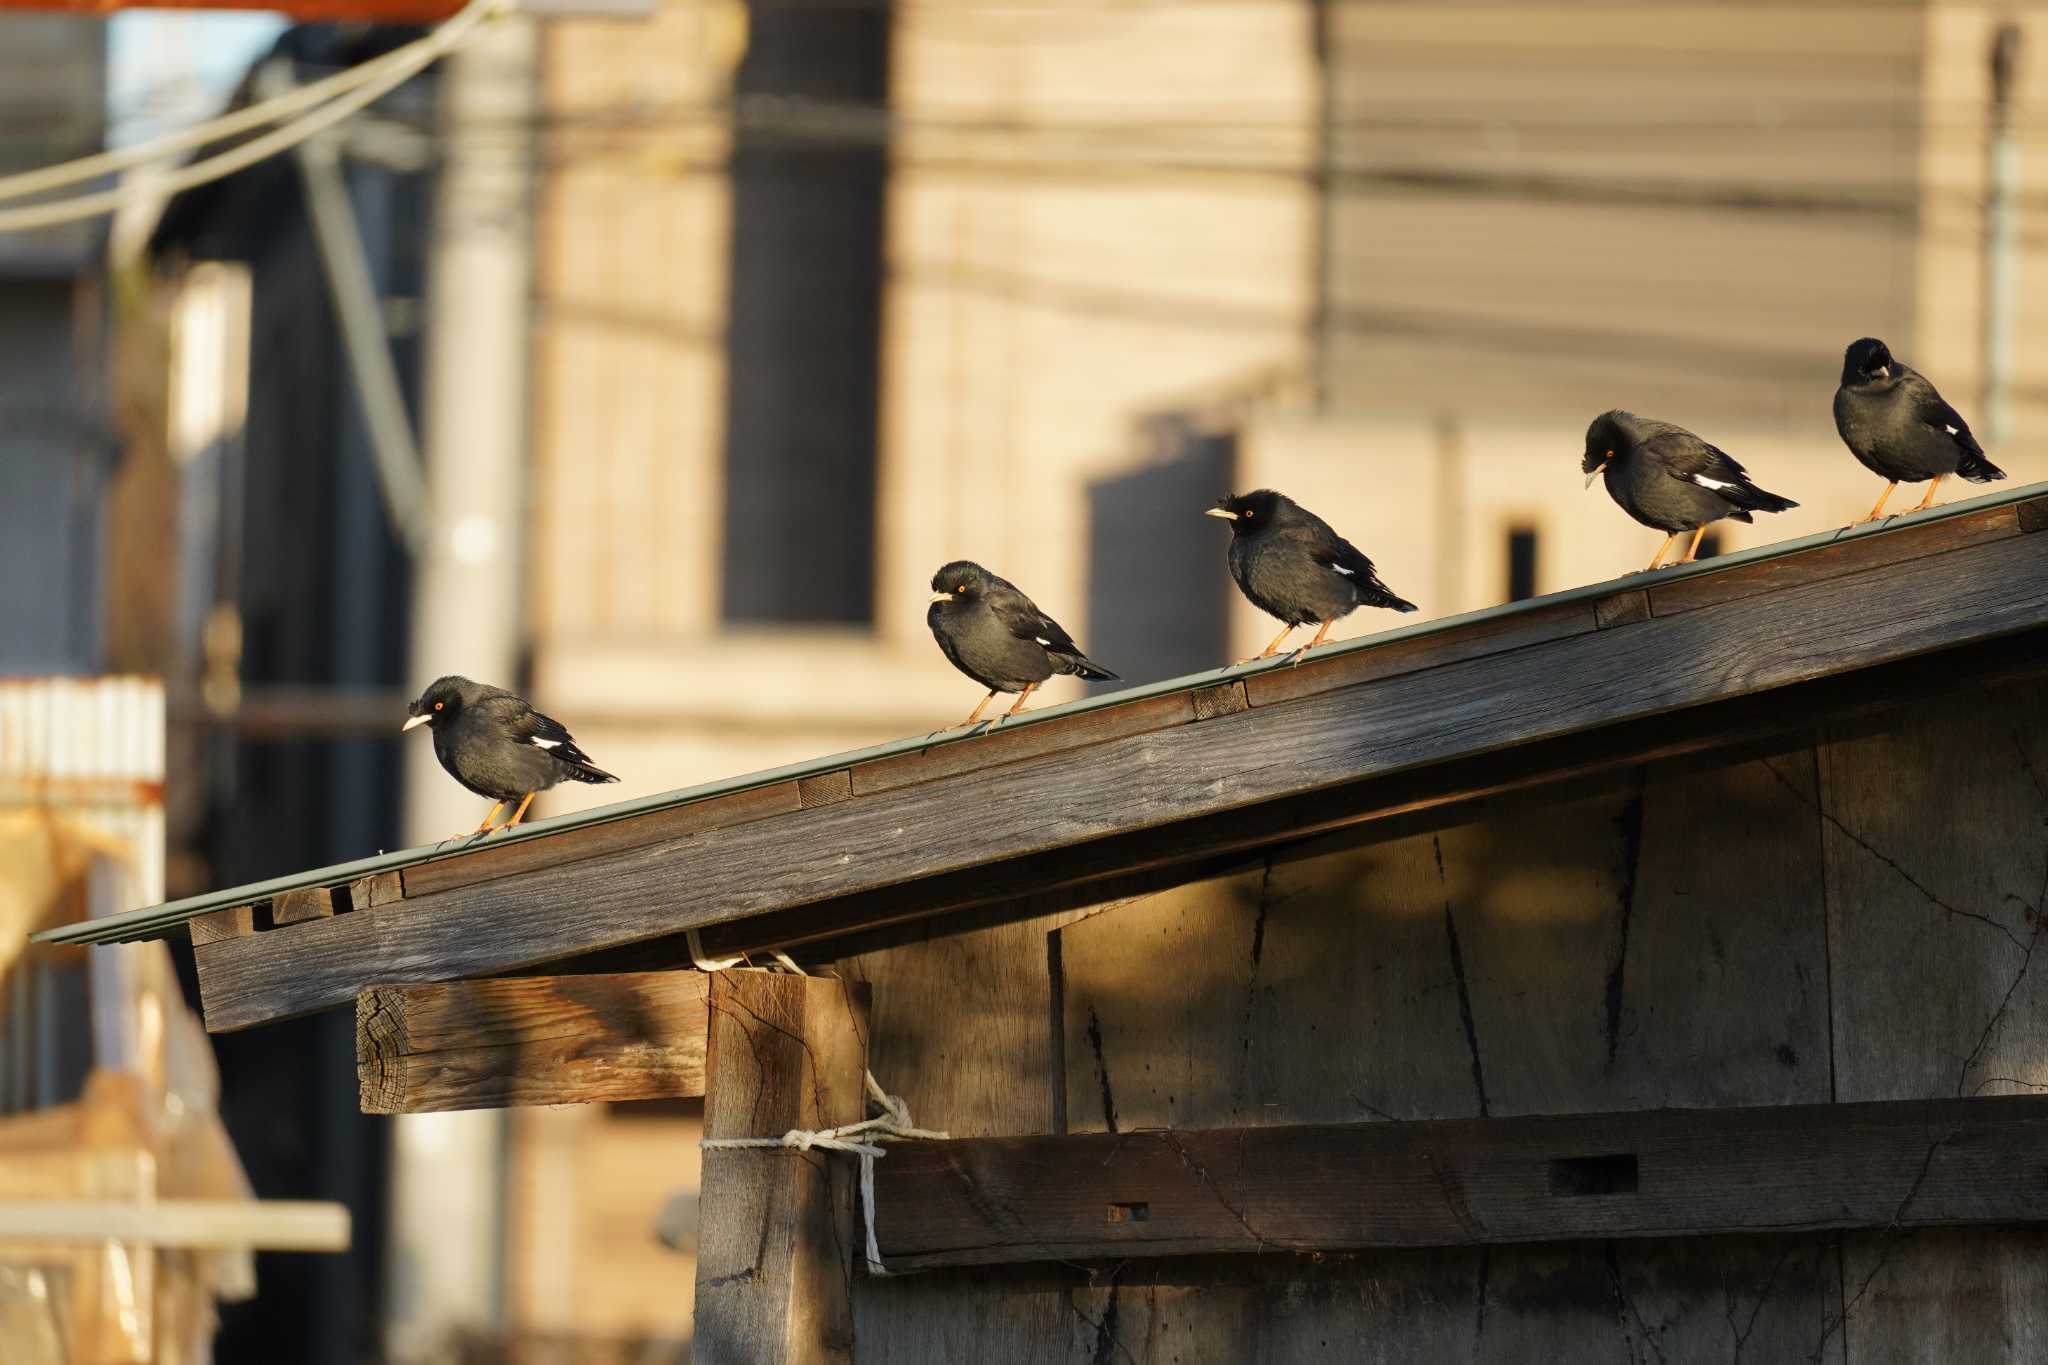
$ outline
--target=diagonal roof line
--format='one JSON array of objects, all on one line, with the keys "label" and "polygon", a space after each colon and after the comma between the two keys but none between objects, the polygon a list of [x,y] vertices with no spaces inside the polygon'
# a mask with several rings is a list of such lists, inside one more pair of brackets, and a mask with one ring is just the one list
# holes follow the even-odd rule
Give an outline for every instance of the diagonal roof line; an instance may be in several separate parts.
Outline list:
[{"label": "diagonal roof line", "polygon": [[[2044,496],[2048,483],[2025,485],[1864,526],[1827,531],[1730,554],[1652,575],[1637,573],[1544,596],[1409,625],[1318,649],[1317,661],[1356,654],[1418,637],[1442,634],[1655,585],[1659,587],[1760,562],[1791,558],[1853,540],[1890,535]],[[450,840],[313,869],[45,931],[34,936],[36,942],[79,944],[122,942],[165,936],[195,917],[217,910],[269,899],[288,891],[331,886],[376,874],[413,867],[450,854]],[[818,776],[876,760],[966,742],[986,732],[961,729],[911,737],[537,821],[492,838],[489,847],[496,848],[802,778]],[[1003,726],[1007,732],[1156,697],[1196,691],[1289,666],[1281,656],[1105,693],[1023,715]]]}]

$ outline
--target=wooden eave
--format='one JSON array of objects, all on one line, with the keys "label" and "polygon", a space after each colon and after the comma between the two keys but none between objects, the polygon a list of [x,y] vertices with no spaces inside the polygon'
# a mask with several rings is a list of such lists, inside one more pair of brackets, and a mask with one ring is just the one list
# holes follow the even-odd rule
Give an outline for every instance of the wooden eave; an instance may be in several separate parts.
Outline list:
[{"label": "wooden eave", "polygon": [[1193,676],[1048,710],[990,733],[922,738],[538,824],[470,851],[410,850],[52,932],[54,941],[115,941],[188,929],[196,948],[208,1027],[227,1030],[351,1003],[365,986],[474,977],[636,951],[673,962],[686,929],[713,953],[822,940],[894,922],[1033,897],[1243,852],[1321,830],[1801,729],[1844,710],[1895,705],[1978,677],[2048,670],[2048,535],[2048,486],[2037,485],[1873,527],[1821,536],[1387,633],[1330,649],[1295,667],[1267,663]]}]

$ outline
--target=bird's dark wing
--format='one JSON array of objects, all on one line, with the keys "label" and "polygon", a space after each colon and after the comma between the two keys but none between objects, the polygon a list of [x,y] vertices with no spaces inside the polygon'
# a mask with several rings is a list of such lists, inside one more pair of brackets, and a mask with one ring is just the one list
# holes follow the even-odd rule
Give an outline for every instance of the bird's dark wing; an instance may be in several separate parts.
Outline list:
[{"label": "bird's dark wing", "polygon": [[1119,676],[1088,658],[1063,627],[1040,610],[1021,592],[1006,584],[989,595],[989,606],[998,621],[1015,637],[1033,642],[1045,649],[1058,671],[1100,681],[1118,680]]},{"label": "bird's dark wing", "polygon": [[1932,384],[1916,371],[1906,370],[1902,377],[1901,390],[1909,399],[1914,419],[1947,436],[1966,453],[1982,455],[1981,448],[1964,418],[1942,398]]},{"label": "bird's dark wing", "polygon": [[1656,458],[1668,474],[1709,488],[1716,484],[1739,485],[1747,481],[1747,472],[1741,464],[1723,450],[1682,429],[1671,428],[1642,441],[1642,447]]},{"label": "bird's dark wing", "polygon": [[1028,597],[1013,589],[1007,592],[991,593],[990,606],[997,619],[1016,637],[1034,641],[1054,654],[1080,654],[1080,649],[1064,629],[1040,610]]},{"label": "bird's dark wing", "polygon": [[1339,537],[1331,536],[1328,540],[1309,545],[1310,558],[1342,575],[1364,582],[1376,581],[1376,570],[1369,558],[1347,541]]},{"label": "bird's dark wing", "polygon": [[539,712],[519,698],[511,697],[517,708],[506,707],[502,718],[507,733],[513,738],[547,752],[566,763],[579,767],[594,767],[592,760],[581,750],[565,727],[551,717]]}]

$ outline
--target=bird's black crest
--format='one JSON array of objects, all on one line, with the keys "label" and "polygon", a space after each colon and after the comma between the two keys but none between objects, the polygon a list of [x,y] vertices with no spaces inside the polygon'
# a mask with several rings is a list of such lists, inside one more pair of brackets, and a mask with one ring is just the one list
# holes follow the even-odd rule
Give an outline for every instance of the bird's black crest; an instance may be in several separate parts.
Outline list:
[{"label": "bird's black crest", "polygon": [[1885,343],[1876,338],[1865,337],[1852,342],[1845,351],[1841,383],[1846,385],[1877,378],[1883,378],[1895,363]]},{"label": "bird's black crest", "polygon": [[1227,495],[1218,499],[1214,506],[1218,509],[1233,514],[1232,527],[1234,531],[1248,531],[1265,525],[1272,521],[1284,507],[1293,505],[1285,495],[1275,490],[1261,488],[1242,494]]},{"label": "bird's black crest", "polygon": [[991,575],[977,563],[965,560],[947,563],[935,573],[931,582],[932,589],[936,592],[957,593],[964,589],[971,591],[985,584]]},{"label": "bird's black crest", "polygon": [[1628,448],[1633,438],[1630,426],[1635,420],[1634,415],[1622,410],[1611,410],[1595,418],[1588,428],[1580,472],[1590,474]]},{"label": "bird's black crest", "polygon": [[480,692],[480,685],[461,675],[444,675],[428,685],[416,700],[409,705],[407,714],[411,717],[428,716],[437,721],[452,717]]}]

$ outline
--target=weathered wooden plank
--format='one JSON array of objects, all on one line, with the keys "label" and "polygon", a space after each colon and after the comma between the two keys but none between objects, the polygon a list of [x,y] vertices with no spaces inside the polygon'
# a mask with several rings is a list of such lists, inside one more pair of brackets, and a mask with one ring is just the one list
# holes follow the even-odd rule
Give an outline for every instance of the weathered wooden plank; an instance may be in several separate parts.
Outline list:
[{"label": "weathered wooden plank", "polygon": [[1245,691],[1242,679],[1195,691],[1188,694],[1193,710],[1194,719],[1200,721],[1240,712],[1249,708],[1250,703]]},{"label": "weathered wooden plank", "polygon": [[[853,1361],[853,1320],[849,1294],[860,1243],[854,1224],[855,1166],[838,1157],[775,1148],[704,1150],[692,1360],[708,1365],[803,1365]],[[778,1137],[789,1130],[834,1127],[858,1121],[864,1115],[869,993],[860,983],[745,971],[717,973],[710,983],[705,1138]]]},{"label": "weathered wooden plank", "polygon": [[1642,622],[1651,616],[1648,593],[1640,588],[1600,599],[1595,605],[1595,618],[1598,629],[1608,629]]},{"label": "weathered wooden plank", "polygon": [[352,909],[362,910],[393,903],[403,898],[404,888],[402,874],[396,869],[357,879],[349,884],[348,892]]},{"label": "weathered wooden plank", "polygon": [[826,773],[802,778],[798,780],[799,805],[803,810],[851,799],[851,770],[841,769]]},{"label": "weathered wooden plank", "polygon": [[2030,533],[2048,529],[2048,497],[2039,497],[2017,504],[2015,508],[2020,529],[2024,533]]},{"label": "weathered wooden plank", "polygon": [[405,1113],[515,1106],[692,1097],[704,1094],[707,977],[698,971],[517,978],[371,987],[357,1001],[357,1059],[361,1107],[365,1113]]},{"label": "weathered wooden plank", "polygon": [[330,917],[335,913],[334,898],[336,892],[347,895],[344,888],[304,888],[281,893],[271,901],[271,919],[273,926],[285,926]]},{"label": "weathered wooden plank", "polygon": [[[1827,1099],[1825,973],[1816,822],[1758,761],[1657,767],[1612,791],[1549,804],[1522,802],[1434,832],[1384,839],[1346,833],[1290,849],[1265,872],[1160,894],[1062,930],[1068,1090],[1074,1127],[1103,1128],[1106,1092],[1120,1127],[1407,1119],[1670,1104],[1764,1104]],[[1171,1332],[1191,1359],[1315,1360],[1317,1341],[1370,1340],[1382,1360],[1648,1358],[1726,1361],[1740,1338],[1755,1359],[1807,1356],[1835,1280],[1833,1249],[1812,1236],[1766,1244],[1725,1237],[1697,1247],[1528,1248],[1443,1253],[1420,1279],[1410,1253],[1371,1252],[1304,1287],[1125,1287],[1077,1292],[1077,1312],[1118,1321],[1115,1343],[1145,1360],[1156,1332]],[[1797,749],[1770,756],[1788,773],[1798,773]],[[1731,844],[1744,849],[1741,867],[1720,856]]]},{"label": "weathered wooden plank", "polygon": [[1251,706],[1263,707],[1369,682],[1506,653],[1529,645],[1548,643],[1591,632],[1597,627],[1591,602],[1578,601],[1482,621],[1455,631],[1417,635],[1373,648],[1253,674],[1243,680]]},{"label": "weathered wooden plank", "polygon": [[485,841],[472,849],[403,869],[404,895],[409,899],[608,854],[624,852],[798,809],[801,805],[797,781],[786,781],[595,825],[579,827],[545,838],[498,844]]},{"label": "weathered wooden plank", "polygon": [[199,916],[188,922],[188,937],[195,948],[251,935],[254,931],[255,906],[251,905],[239,905]]},{"label": "weathered wooden plank", "polygon": [[[871,984],[874,994],[871,1064],[880,1082],[905,1099],[918,1123],[964,1137],[1048,1131],[1056,1123],[1057,1053],[1052,1028],[1052,979],[1047,951],[1047,932],[1089,911],[1069,909],[1018,922],[930,939],[842,960],[841,974]],[[992,1278],[986,1271],[962,1270],[891,1278],[859,1277],[853,1287],[859,1359],[898,1365],[1087,1365],[1092,1335],[1075,1335],[1066,1279],[1051,1280],[1012,1270]]]},{"label": "weathered wooden plank", "polygon": [[[2048,1096],[1629,1112],[1609,1114],[1010,1137],[900,1145],[876,1169],[877,1232],[886,1262],[903,1268],[1274,1251],[1322,1251],[1900,1227],[2048,1222],[2048,1183],[2014,1177],[2048,1162]],[[1946,1137],[1942,1160],[1928,1164],[1929,1145]]]},{"label": "weathered wooden plank", "polygon": [[1021,761],[1186,724],[1197,719],[1191,693],[1175,693],[1088,712],[1056,722],[1011,727],[993,726],[969,741],[942,745],[858,764],[852,770],[853,794],[864,796]]},{"label": "weathered wooden plank", "polygon": [[2020,533],[2018,509],[2010,505],[1925,524],[1909,535],[1862,536],[1779,559],[1764,560],[1654,586],[1648,589],[1650,611],[1660,616],[1706,607],[1780,589],[1789,584],[1809,581],[1819,574],[1841,577],[2015,536]]},{"label": "weathered wooden plank", "polygon": [[[1829,737],[1822,749],[1823,799],[1833,971],[1834,1050],[1841,1098],[1863,1100],[2041,1091],[2048,1086],[2048,967],[2042,911],[2048,896],[2048,685],[1963,692],[1886,733]],[[2003,1228],[1962,1237],[1868,1233],[1844,1237],[1848,1319],[1831,1321],[1857,1365],[1902,1365],[1923,1360],[2048,1360],[2048,1236]],[[1930,1174],[1955,1160],[1961,1140],[1943,1129],[1923,1144]]]},{"label": "weathered wooden plank", "polygon": [[[334,1005],[368,982],[476,975],[1059,849],[1349,782],[1573,734],[2037,625],[2048,616],[2048,542],[2025,536],[1897,567],[1885,577],[1825,582],[1522,650],[1515,674],[1486,659],[1461,664],[1103,744],[1081,765],[1059,755],[723,829],[717,837],[671,840],[370,911],[199,950],[209,1027],[232,1028]],[[1003,818],[962,821],[960,811],[1001,808]],[[387,917],[402,908],[404,932],[387,932]],[[506,847],[542,855],[550,840]]]}]

